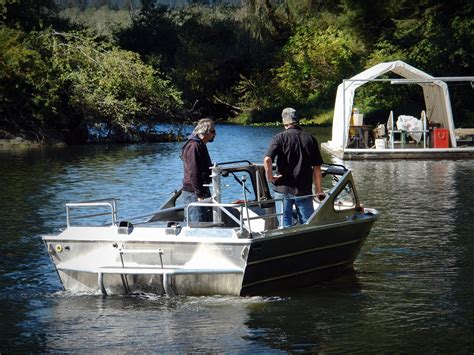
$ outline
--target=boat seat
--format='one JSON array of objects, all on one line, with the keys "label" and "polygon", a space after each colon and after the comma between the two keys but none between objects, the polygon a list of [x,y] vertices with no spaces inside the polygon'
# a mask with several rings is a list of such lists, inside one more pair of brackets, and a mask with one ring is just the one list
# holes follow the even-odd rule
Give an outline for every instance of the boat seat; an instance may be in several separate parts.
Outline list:
[{"label": "boat seat", "polygon": [[[261,232],[272,229],[276,228],[276,221],[274,213],[274,206],[267,208],[262,208],[258,206],[252,206],[248,207],[248,214],[250,218],[250,228],[252,232]],[[222,217],[223,221],[226,227],[240,227],[237,223],[224,213],[223,212]],[[240,220],[240,208],[226,208],[234,217]],[[244,223],[248,228],[247,214],[247,210],[244,208],[242,208],[243,214]]]},{"label": "boat seat", "polygon": [[262,232],[266,230],[265,225],[265,218],[261,217],[261,216],[265,215],[265,210],[258,207],[253,207],[253,206],[248,208],[248,216],[250,217],[250,221],[249,223],[247,219],[247,211],[244,207],[243,211],[244,223],[248,226],[250,222],[250,227],[250,228],[252,232]]}]

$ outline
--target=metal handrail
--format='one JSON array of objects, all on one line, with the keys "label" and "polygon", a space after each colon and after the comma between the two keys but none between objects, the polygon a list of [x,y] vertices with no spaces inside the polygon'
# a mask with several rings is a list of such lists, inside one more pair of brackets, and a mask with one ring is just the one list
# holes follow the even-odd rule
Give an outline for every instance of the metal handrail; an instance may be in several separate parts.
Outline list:
[{"label": "metal handrail", "polygon": [[[241,233],[242,233],[244,229],[251,233],[250,222],[252,220],[281,216],[284,214],[282,213],[275,213],[265,214],[251,217],[247,212],[245,219],[243,211],[246,206],[242,203],[218,203],[215,201],[210,201],[208,202],[194,202],[189,204],[185,210],[186,218],[189,222],[189,207],[217,207],[228,216],[235,222],[239,225]],[[259,201],[255,201],[247,203],[247,207],[252,206],[257,206],[263,203],[268,203],[280,201],[281,203],[284,199],[269,199],[271,200]],[[227,210],[227,208],[238,208],[240,215],[240,220],[238,219]],[[247,224],[243,223],[246,219]]]},{"label": "metal handrail", "polygon": [[253,163],[248,160],[239,160],[235,161],[221,162],[216,163],[216,166],[220,166],[234,164],[241,163],[245,163],[249,165],[253,165]]},{"label": "metal handrail", "polygon": [[[72,220],[77,219],[90,218],[105,215],[111,215],[111,221],[112,225],[115,225],[117,220],[117,208],[116,199],[112,198],[113,199],[103,199],[71,203],[66,203],[66,209],[67,227],[69,228]],[[94,207],[105,207],[110,207],[110,212],[104,212],[85,215],[77,216],[71,216],[71,211],[73,208]]]},{"label": "metal handrail", "polygon": [[243,231],[243,227],[248,230],[243,224],[241,220],[239,220],[234,216],[227,210],[226,211],[225,207],[234,208],[240,208],[240,213],[242,217],[242,210],[243,206],[240,204],[227,204],[217,203],[213,201],[208,201],[210,202],[193,202],[188,205],[185,209],[185,212],[186,220],[189,221],[189,212],[189,207],[216,207],[218,208],[229,216],[232,220],[238,224],[239,224],[241,232]]}]

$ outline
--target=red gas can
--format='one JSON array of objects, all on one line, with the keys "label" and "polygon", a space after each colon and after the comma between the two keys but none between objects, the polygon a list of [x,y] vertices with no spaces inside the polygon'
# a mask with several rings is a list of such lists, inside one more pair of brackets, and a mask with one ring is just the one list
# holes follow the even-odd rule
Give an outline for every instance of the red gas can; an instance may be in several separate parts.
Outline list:
[{"label": "red gas can", "polygon": [[431,146],[434,148],[449,148],[449,133],[448,129],[440,128],[435,128],[431,133]]}]

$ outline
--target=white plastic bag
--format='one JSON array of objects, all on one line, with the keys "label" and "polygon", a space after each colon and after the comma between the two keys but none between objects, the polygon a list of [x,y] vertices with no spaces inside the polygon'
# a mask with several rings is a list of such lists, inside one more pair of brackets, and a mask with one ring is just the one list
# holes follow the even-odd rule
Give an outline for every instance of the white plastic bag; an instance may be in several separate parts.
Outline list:
[{"label": "white plastic bag", "polygon": [[401,115],[397,119],[396,126],[399,131],[406,131],[412,139],[416,141],[416,144],[420,142],[422,136],[421,132],[423,128],[422,121],[413,116]]}]

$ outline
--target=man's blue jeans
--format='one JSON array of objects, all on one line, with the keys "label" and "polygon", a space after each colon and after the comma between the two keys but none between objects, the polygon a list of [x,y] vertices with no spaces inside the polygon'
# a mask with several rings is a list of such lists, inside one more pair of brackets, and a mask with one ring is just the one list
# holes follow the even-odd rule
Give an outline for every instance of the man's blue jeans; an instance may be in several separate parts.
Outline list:
[{"label": "man's blue jeans", "polygon": [[296,211],[298,220],[300,224],[304,224],[310,218],[314,211],[313,202],[312,196],[299,197],[288,193],[284,194],[275,191],[275,199],[283,199],[283,202],[279,201],[276,202],[276,213],[284,213],[278,217],[279,224],[279,228],[289,227],[293,225],[293,205],[297,206],[296,207]]},{"label": "man's blue jeans", "polygon": [[[209,208],[205,207],[192,206],[188,208],[188,214],[189,220],[186,222],[201,222],[209,220]],[[182,201],[186,206],[194,202],[198,202],[197,195],[193,192],[185,191],[183,190],[181,194]]]}]

